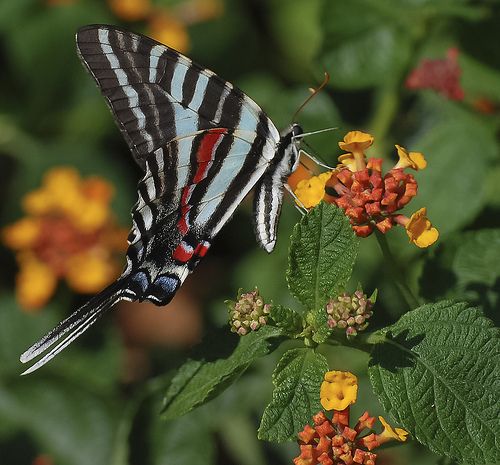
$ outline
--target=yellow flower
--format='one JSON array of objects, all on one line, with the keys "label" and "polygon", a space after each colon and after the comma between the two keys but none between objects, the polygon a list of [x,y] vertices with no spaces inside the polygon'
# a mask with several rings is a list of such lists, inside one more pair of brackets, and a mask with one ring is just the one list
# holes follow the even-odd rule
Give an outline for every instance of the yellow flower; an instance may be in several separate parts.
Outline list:
[{"label": "yellow flower", "polygon": [[19,303],[23,308],[29,311],[33,311],[39,309],[44,306],[55,291],[57,283],[57,277],[51,267],[39,260],[33,255],[28,253],[18,255],[18,260],[20,267],[16,280],[16,296]]},{"label": "yellow flower", "polygon": [[313,177],[299,181],[295,190],[295,194],[304,207],[311,208],[319,204],[325,194],[325,185],[330,178],[332,173],[333,172],[329,171]]},{"label": "yellow flower", "polygon": [[169,46],[180,52],[184,53],[188,51],[190,47],[190,39],[185,24],[174,16],[165,11],[161,11],[151,17],[149,24],[148,33],[151,37],[159,42]]},{"label": "yellow flower", "polygon": [[346,134],[343,142],[339,142],[339,147],[343,150],[349,152],[361,152],[367,149],[373,144],[374,138],[373,136],[367,133],[360,131],[351,131]]},{"label": "yellow flower", "polygon": [[126,21],[138,21],[143,20],[150,14],[151,10],[151,4],[149,0],[108,0],[109,6],[115,15],[119,18]]},{"label": "yellow flower", "polygon": [[420,152],[409,152],[404,148],[398,145],[395,145],[399,157],[399,161],[397,163],[394,167],[394,169],[403,169],[409,167],[415,170],[420,170],[424,169],[427,165],[424,155]]},{"label": "yellow flower", "polygon": [[98,177],[81,178],[77,171],[71,168],[59,167],[48,171],[44,177],[40,188],[27,194],[23,200],[23,208],[29,215],[2,230],[2,238],[5,244],[18,252],[19,273],[15,284],[18,300],[25,309],[39,308],[44,305],[55,291],[58,280],[66,278],[68,285],[78,292],[87,293],[95,293],[116,278],[119,273],[119,263],[115,259],[126,247],[126,234],[122,228],[117,227],[109,207],[114,188],[106,181]]},{"label": "yellow flower", "polygon": [[366,165],[364,152],[357,152],[355,153],[350,153],[344,154],[338,157],[338,161],[345,167],[349,169],[352,172],[360,171],[364,169]]},{"label": "yellow flower", "polygon": [[323,383],[321,384],[320,395],[321,404],[325,410],[335,410],[340,411],[344,410],[350,405],[356,402],[358,386],[356,376],[349,372],[335,371],[330,371],[325,374]]},{"label": "yellow flower", "polygon": [[384,429],[380,435],[377,435],[377,438],[380,444],[381,444],[389,440],[396,440],[401,442],[405,442],[409,433],[403,429],[399,428],[393,429],[386,421],[382,416],[378,417],[384,428]]},{"label": "yellow flower", "polygon": [[426,216],[426,207],[420,209],[411,216],[406,224],[404,225],[408,236],[411,242],[421,248],[425,248],[428,247],[437,241],[439,234],[438,230],[434,227]]}]

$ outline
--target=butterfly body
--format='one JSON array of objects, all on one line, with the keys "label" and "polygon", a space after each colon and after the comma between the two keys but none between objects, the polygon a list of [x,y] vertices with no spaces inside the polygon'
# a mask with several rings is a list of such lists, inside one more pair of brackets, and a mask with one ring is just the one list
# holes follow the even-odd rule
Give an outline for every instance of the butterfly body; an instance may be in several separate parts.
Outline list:
[{"label": "butterfly body", "polygon": [[23,363],[46,354],[24,373],[32,372],[49,361],[120,300],[148,300],[158,305],[165,305],[171,300],[187,276],[206,254],[214,238],[250,190],[255,187],[254,208],[254,224],[257,241],[269,253],[274,247],[285,181],[298,165],[300,125],[293,124],[280,134],[265,113],[245,94],[212,72],[193,63],[189,58],[144,36],[130,33],[111,26],[94,25],[81,28],[77,34],[77,51],[84,65],[96,81],[135,159],[145,173],[138,185],[138,200],[132,210],[132,227],[128,238],[127,265],[120,278],[94,297],[20,356]]}]

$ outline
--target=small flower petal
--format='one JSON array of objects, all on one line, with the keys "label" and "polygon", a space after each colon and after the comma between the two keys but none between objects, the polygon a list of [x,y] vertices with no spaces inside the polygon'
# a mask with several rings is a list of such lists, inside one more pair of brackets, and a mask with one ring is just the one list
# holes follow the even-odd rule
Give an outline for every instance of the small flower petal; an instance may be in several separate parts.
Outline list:
[{"label": "small flower petal", "polygon": [[330,371],[325,374],[323,383],[321,384],[320,393],[320,398],[322,406],[327,410],[333,410],[340,411],[345,409],[356,401],[358,385],[357,384],[357,377],[351,373],[339,371]]},{"label": "small flower petal", "polygon": [[409,433],[403,429],[399,428],[393,429],[386,421],[382,416],[378,417],[384,428],[384,429],[380,435],[377,435],[381,443],[385,442],[388,440],[392,439],[396,440],[400,442],[405,442]]},{"label": "small flower petal", "polygon": [[426,207],[420,209],[411,216],[409,220],[405,225],[405,228],[410,241],[419,247],[424,248],[428,247],[437,241],[439,234],[438,230],[431,224],[426,215]]},{"label": "small flower petal", "polygon": [[398,145],[395,145],[399,158],[399,160],[393,169],[403,169],[409,167],[415,170],[421,170],[426,168],[427,162],[422,152],[409,152],[404,148]]},{"label": "small flower petal", "polygon": [[314,176],[306,180],[299,181],[295,190],[295,194],[304,207],[308,208],[312,208],[320,203],[325,194],[325,187],[326,183],[330,178],[333,172],[321,173],[319,176]]},{"label": "small flower petal", "polygon": [[23,249],[33,247],[40,233],[40,222],[38,219],[30,217],[26,217],[4,228],[2,232],[2,238],[4,243],[9,247],[13,249]]},{"label": "small flower petal", "polygon": [[374,138],[373,136],[367,133],[360,131],[351,131],[347,133],[342,142],[339,142],[339,147],[343,150],[349,152],[353,152],[364,151],[373,144]]}]

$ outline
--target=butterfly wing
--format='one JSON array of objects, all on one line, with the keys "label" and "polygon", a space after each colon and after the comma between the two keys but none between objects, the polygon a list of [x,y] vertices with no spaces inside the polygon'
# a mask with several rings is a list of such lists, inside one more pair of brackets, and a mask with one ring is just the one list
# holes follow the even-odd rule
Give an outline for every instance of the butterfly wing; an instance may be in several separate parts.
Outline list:
[{"label": "butterfly wing", "polygon": [[127,266],[121,277],[62,322],[52,331],[21,355],[23,364],[43,354],[42,358],[24,373],[29,373],[44,365],[86,330],[119,300],[150,300],[158,304],[165,304],[169,302],[187,275],[205,254],[213,238],[228,220],[237,206],[262,175],[275,155],[280,138],[274,125],[254,102],[240,91],[211,72],[193,63],[187,57],[144,36],[126,32],[112,26],[97,25],[80,28],[76,37],[79,56],[101,90],[134,157],[146,173],[138,186],[139,199],[132,211],[133,222],[127,254]]}]

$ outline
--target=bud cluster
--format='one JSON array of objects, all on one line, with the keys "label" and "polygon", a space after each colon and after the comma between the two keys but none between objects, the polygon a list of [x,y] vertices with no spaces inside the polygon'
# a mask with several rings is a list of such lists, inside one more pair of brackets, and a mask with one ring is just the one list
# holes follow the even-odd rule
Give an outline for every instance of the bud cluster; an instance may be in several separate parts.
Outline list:
[{"label": "bud cluster", "polygon": [[352,294],[344,293],[329,301],[326,306],[326,311],[328,315],[328,324],[330,328],[336,328],[345,329],[347,337],[352,337],[356,336],[358,331],[364,330],[368,325],[367,321],[372,315],[373,299],[368,297],[359,289]]},{"label": "bud cluster", "polygon": [[267,317],[270,312],[271,304],[266,304],[256,288],[254,291],[242,293],[240,289],[236,302],[230,301],[225,301],[228,306],[231,331],[236,333],[241,336],[248,334],[249,331],[255,331],[267,323]]}]

